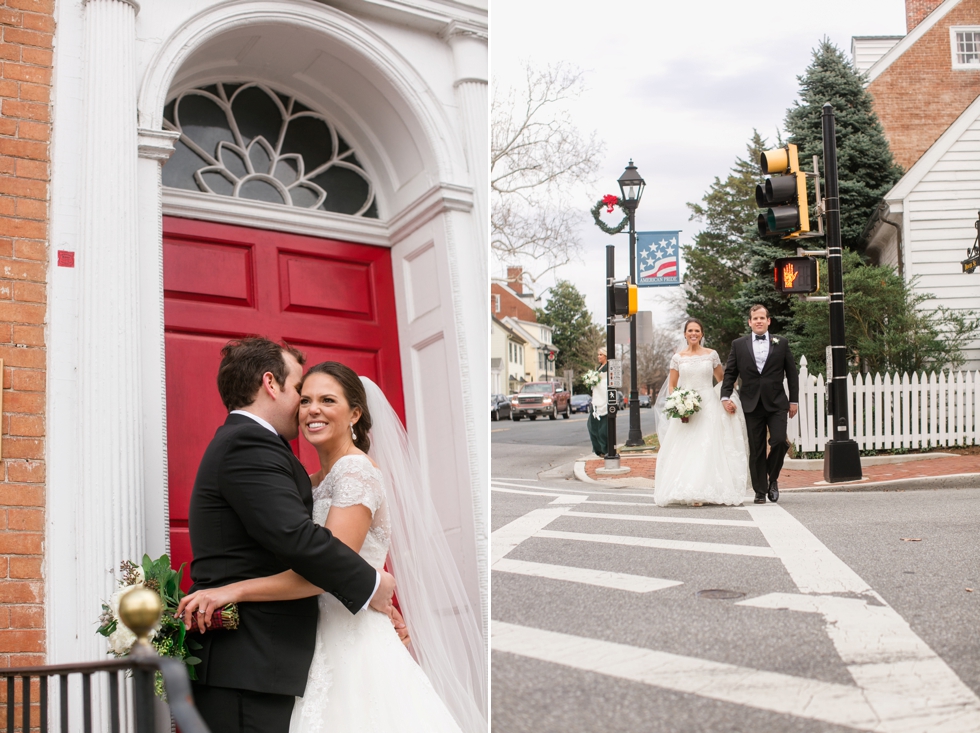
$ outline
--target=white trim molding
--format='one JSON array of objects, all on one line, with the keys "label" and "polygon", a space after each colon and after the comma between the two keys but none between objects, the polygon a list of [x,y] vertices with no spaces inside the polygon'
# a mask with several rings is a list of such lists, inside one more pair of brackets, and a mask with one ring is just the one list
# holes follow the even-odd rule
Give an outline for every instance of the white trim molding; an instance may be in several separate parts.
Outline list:
[{"label": "white trim molding", "polygon": [[176,142],[180,138],[180,133],[167,130],[156,130],[142,128],[138,129],[138,157],[166,162],[173,154]]},{"label": "white trim molding", "polygon": [[[957,70],[980,71],[980,26],[976,25],[969,26],[951,26],[949,30],[950,32],[950,46],[951,66],[952,70]],[[959,40],[957,36],[961,33],[969,33],[974,34],[974,42],[976,50],[972,54],[976,60],[971,63],[966,63],[958,61],[959,53]]]}]

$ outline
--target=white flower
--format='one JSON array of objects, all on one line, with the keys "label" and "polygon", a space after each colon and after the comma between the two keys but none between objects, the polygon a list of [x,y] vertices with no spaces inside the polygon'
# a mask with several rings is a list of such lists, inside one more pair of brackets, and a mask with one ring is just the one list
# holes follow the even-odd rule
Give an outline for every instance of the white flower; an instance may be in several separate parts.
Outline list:
[{"label": "white flower", "polygon": [[778,344],[780,340],[778,337],[773,337],[772,340],[773,344]]},{"label": "white flower", "polygon": [[108,638],[110,650],[117,656],[123,656],[127,654],[136,640],[136,635],[125,626],[121,621],[117,621],[117,626],[114,632]]}]

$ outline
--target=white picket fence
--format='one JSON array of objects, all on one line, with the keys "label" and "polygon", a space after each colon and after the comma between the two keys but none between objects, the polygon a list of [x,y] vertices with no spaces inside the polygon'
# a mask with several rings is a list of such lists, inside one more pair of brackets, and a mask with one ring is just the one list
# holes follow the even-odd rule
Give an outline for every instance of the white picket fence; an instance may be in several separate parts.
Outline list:
[{"label": "white picket fence", "polygon": [[[939,447],[975,445],[980,435],[980,372],[941,372],[924,375],[848,375],[849,411],[851,438],[857,442],[861,450],[906,448],[914,450]],[[799,413],[788,425],[788,437],[801,452],[822,451],[831,434],[830,416],[826,414],[826,388],[824,375],[814,376],[808,373],[806,357],[801,357]]]}]

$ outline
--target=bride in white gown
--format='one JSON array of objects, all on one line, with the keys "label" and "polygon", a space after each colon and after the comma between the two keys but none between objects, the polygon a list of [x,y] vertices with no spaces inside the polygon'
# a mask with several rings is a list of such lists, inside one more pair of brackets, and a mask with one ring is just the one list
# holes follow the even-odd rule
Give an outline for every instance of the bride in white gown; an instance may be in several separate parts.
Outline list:
[{"label": "bride in white gown", "polygon": [[720,387],[723,376],[723,367],[716,351],[702,347],[703,328],[699,320],[689,319],[683,328],[688,347],[671,358],[668,382],[662,390],[657,407],[677,387],[696,390],[701,396],[701,409],[689,418],[687,423],[659,414],[657,422],[660,446],[657,456],[654,497],[656,505],[681,504],[697,506],[704,504],[742,505],[749,485],[747,434],[741,408],[733,416],[725,411],[720,400]]},{"label": "bride in white gown", "polygon": [[313,476],[313,520],[325,526],[378,570],[386,561],[398,584],[396,592],[411,638],[411,654],[387,616],[368,608],[352,615],[333,595],[325,594],[292,571],[265,578],[251,579],[196,593],[191,606],[207,603],[206,618],[213,607],[250,600],[280,600],[318,595],[319,613],[315,649],[304,695],[296,700],[290,722],[289,733],[483,733],[487,730],[485,646],[476,611],[468,601],[432,503],[421,482],[421,472],[398,417],[377,386],[338,362],[325,362],[312,367],[302,382],[299,421],[303,436],[317,449],[322,470]]}]

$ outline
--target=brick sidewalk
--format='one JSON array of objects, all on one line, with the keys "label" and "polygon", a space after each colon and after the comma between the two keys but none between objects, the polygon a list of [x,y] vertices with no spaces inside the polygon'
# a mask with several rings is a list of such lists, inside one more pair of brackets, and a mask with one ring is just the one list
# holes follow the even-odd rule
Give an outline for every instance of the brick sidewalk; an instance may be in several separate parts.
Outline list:
[{"label": "brick sidewalk", "polygon": [[[980,455],[963,455],[959,456],[863,467],[862,474],[872,482],[914,478],[980,473]],[[586,474],[592,479],[615,482],[618,478],[644,478],[652,480],[655,474],[656,456],[645,456],[621,457],[621,466],[632,468],[630,473],[620,477],[601,477],[596,475],[595,469],[603,466],[602,458],[586,461]],[[822,470],[811,471],[783,469],[779,479],[780,490],[809,487],[819,484],[824,485]]]}]

